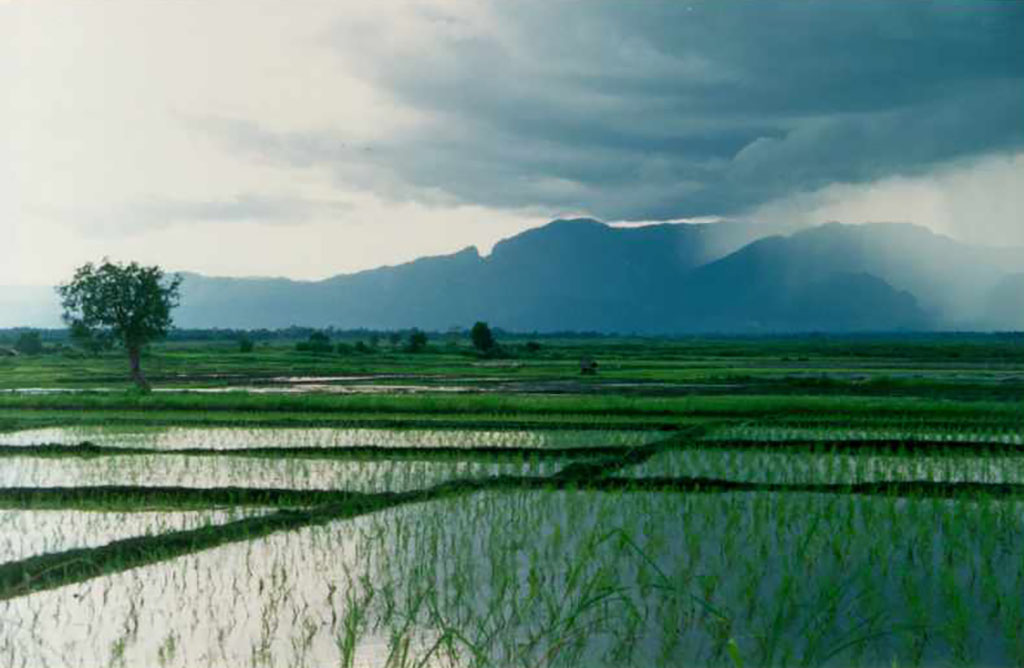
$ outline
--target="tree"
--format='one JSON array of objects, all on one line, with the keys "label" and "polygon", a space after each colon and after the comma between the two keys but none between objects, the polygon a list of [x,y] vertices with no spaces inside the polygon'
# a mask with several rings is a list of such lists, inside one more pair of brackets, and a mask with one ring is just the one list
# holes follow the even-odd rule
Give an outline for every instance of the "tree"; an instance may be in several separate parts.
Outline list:
[{"label": "tree", "polygon": [[123,345],[128,354],[132,379],[142,390],[149,387],[141,369],[141,352],[145,345],[166,335],[172,323],[171,310],[179,304],[179,290],[183,278],[177,275],[167,277],[159,266],[144,267],[135,262],[126,265],[105,260],[98,267],[90,262],[78,268],[70,282],[56,287],[62,303],[64,321],[76,331],[81,332],[88,330],[95,337],[109,336]]},{"label": "tree", "polygon": [[322,331],[313,331],[309,336],[307,341],[296,343],[296,351],[320,353],[329,353],[333,351],[334,347],[328,334]]},{"label": "tree", "polygon": [[408,350],[411,352],[418,352],[422,350],[426,347],[428,340],[427,334],[418,329],[414,328],[409,335],[409,341]]},{"label": "tree", "polygon": [[488,352],[495,347],[495,341],[492,333],[487,323],[478,321],[473,326],[471,332],[471,339],[474,346],[479,352]]}]

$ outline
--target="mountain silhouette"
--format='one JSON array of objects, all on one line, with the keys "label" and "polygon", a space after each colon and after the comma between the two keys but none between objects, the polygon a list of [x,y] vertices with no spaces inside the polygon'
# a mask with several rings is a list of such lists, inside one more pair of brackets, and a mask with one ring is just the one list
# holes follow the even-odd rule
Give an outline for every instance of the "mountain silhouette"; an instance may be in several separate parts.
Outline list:
[{"label": "mountain silhouette", "polygon": [[485,258],[472,246],[457,253],[307,283],[277,279],[220,279],[188,275],[178,321],[181,326],[281,327],[293,324],[388,329],[409,327],[442,330],[482,320],[512,331],[596,331],[630,333],[853,331],[925,330],[980,323],[997,328],[1001,321],[990,305],[992,291],[1023,264],[1024,253],[972,247],[909,224],[822,225],[787,235],[764,236],[766,228],[750,223],[668,224],[617,228],[590,219],[559,220],[499,242]]},{"label": "mountain silhouette", "polygon": [[[908,223],[826,224],[783,235],[764,225],[736,222],[611,226],[589,219],[558,220],[499,242],[487,257],[472,246],[456,253],[314,281],[295,281],[283,278],[222,278],[186,273],[175,324],[183,328],[279,328],[294,325],[315,327],[448,330],[481,320],[510,331],[591,331],[644,334],[834,332],[957,329],[1007,329],[1024,327],[1024,249],[993,249],[967,245]],[[5,302],[25,306],[28,293],[0,292],[0,324]]]}]

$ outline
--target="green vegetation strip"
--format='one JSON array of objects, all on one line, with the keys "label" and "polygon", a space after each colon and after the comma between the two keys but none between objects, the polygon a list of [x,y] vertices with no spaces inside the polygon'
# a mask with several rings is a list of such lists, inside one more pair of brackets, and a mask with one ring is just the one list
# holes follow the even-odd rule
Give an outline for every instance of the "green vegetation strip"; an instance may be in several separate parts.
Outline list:
[{"label": "green vegetation strip", "polygon": [[959,433],[967,430],[1024,433],[1024,412],[964,414],[956,412],[853,414],[827,411],[818,416],[782,409],[776,414],[698,411],[660,416],[602,416],[598,414],[521,413],[455,413],[430,416],[417,414],[291,413],[172,411],[152,411],[56,410],[46,409],[0,410],[0,442],[3,433],[35,428],[80,426],[148,428],[177,426],[200,427],[404,429],[591,431],[673,431],[685,426],[716,420],[745,420],[751,426],[806,428],[909,430]]},{"label": "green vegetation strip", "polygon": [[[85,442],[76,445],[50,444],[18,446],[0,445],[0,457],[90,458],[116,456],[170,455],[196,457],[217,457],[311,459],[354,461],[474,461],[490,462],[534,460],[556,460],[630,456],[637,447],[623,446],[582,446],[547,448],[510,446],[427,447],[383,446],[218,448],[181,448],[177,449],[103,446]],[[769,440],[749,439],[693,440],[673,438],[649,444],[660,449],[690,449],[823,454],[884,455],[998,456],[1024,455],[1024,443],[1004,441],[962,441],[915,439],[804,439]]]},{"label": "green vegetation strip", "polygon": [[1006,499],[1024,498],[1024,483],[940,482],[927,480],[907,481],[885,481],[835,484],[831,483],[782,483],[750,482],[700,477],[650,477],[635,479],[626,477],[586,479],[530,478],[510,478],[492,478],[491,485],[497,487],[540,489],[570,489],[586,491],[629,492],[739,493],[744,492],[801,493],[840,495],[887,496],[907,498],[929,498]]},{"label": "green vegetation strip", "polygon": [[476,461],[491,462],[533,460],[560,460],[612,455],[624,452],[628,446],[579,446],[556,448],[534,448],[505,446],[485,447],[409,447],[361,446],[327,447],[191,448],[167,449],[101,446],[86,442],[77,445],[47,444],[20,446],[0,445],[0,457],[24,457],[87,458],[111,456],[154,455],[171,455],[197,457],[239,457],[285,459],[312,459],[374,461]]},{"label": "green vegetation strip", "polygon": [[33,409],[12,411],[0,416],[0,433],[36,428],[82,426],[164,427],[170,426],[214,427],[319,428],[348,429],[450,429],[475,430],[622,431],[675,430],[682,424],[695,422],[695,418],[682,416],[669,420],[655,420],[633,417],[623,417],[611,419],[588,415],[451,414],[434,416],[401,414],[357,415],[344,414],[228,412],[209,414],[198,411],[165,412],[85,411]]},{"label": "green vegetation strip", "polygon": [[[693,493],[766,492],[941,498],[973,497],[1002,498],[1024,497],[1024,483],[994,483],[970,481],[940,481],[922,480],[845,483],[775,483],[742,481],[705,477],[606,477],[611,470],[596,472],[586,467],[570,467],[557,475],[541,477],[513,476],[508,475],[446,481],[432,488],[414,491],[425,495],[422,500],[432,500],[437,493],[499,490],[572,489],[594,491],[669,491]],[[310,508],[362,503],[367,499],[396,496],[403,497],[408,493],[363,494],[341,490],[315,490],[272,488],[215,488],[112,486],[89,487],[17,488],[0,489],[0,508],[26,510],[90,510],[111,512],[191,510],[242,506],[288,508]]]},{"label": "green vegetation strip", "polygon": [[90,486],[86,487],[38,487],[0,488],[0,508],[101,510],[106,511],[175,510],[237,506],[292,507],[307,507],[328,504],[346,503],[362,499],[365,495],[345,491],[231,487],[201,488],[146,486]]},{"label": "green vegetation strip", "polygon": [[1022,421],[1020,405],[1010,402],[963,402],[914,398],[795,395],[692,396],[662,398],[583,394],[555,395],[493,394],[474,395],[428,394],[404,395],[333,395],[329,394],[277,395],[236,392],[217,394],[183,392],[142,394],[86,392],[48,395],[0,394],[0,409],[80,411],[157,411],[346,413],[459,414],[546,414],[632,417],[709,416],[729,417],[770,416],[780,413],[814,415],[820,414],[876,416],[931,415],[955,418],[987,415]]},{"label": "green vegetation strip", "polygon": [[[904,455],[908,456],[926,454],[948,456],[960,455],[973,457],[989,455],[998,456],[1024,454],[1024,443],[1001,441],[962,441],[915,439],[802,439],[770,440],[746,439],[708,440],[689,446],[694,448],[716,450],[730,450],[819,454]],[[4,453],[0,447],[0,457]]]}]

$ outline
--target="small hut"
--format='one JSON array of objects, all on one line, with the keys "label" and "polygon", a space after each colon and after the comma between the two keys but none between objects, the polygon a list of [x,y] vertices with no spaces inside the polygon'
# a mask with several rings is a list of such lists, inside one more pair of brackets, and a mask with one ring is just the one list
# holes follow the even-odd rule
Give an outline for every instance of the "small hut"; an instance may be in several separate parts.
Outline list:
[{"label": "small hut", "polygon": [[588,357],[583,357],[580,361],[580,371],[581,375],[597,375],[598,365],[596,360]]}]

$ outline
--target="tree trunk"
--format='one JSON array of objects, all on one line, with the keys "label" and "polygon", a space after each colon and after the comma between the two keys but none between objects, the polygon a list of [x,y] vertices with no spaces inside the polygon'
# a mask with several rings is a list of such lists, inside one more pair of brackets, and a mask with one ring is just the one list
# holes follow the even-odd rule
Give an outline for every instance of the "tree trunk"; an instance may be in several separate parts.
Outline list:
[{"label": "tree trunk", "polygon": [[131,378],[141,390],[149,391],[150,387],[143,374],[141,368],[141,349],[138,347],[130,347],[128,351],[130,361],[131,373]]}]

